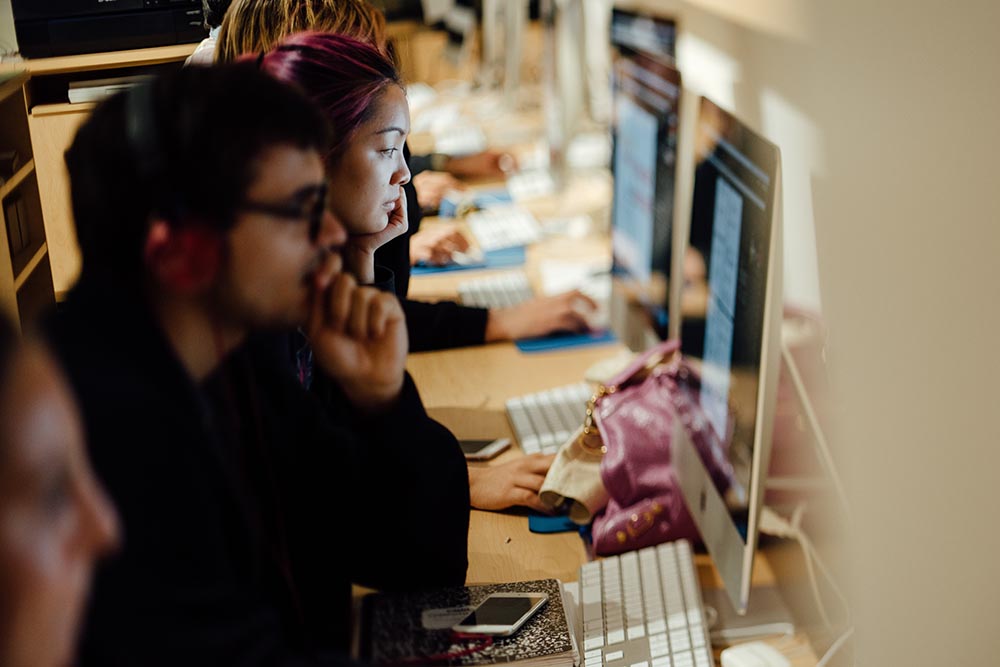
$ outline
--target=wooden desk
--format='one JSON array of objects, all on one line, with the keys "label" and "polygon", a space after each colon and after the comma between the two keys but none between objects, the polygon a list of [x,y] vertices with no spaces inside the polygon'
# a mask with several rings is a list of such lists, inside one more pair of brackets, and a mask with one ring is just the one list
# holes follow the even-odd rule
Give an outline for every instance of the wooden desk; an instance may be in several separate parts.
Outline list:
[{"label": "wooden desk", "polygon": [[[412,354],[407,362],[430,415],[451,429],[459,438],[493,438],[513,435],[505,414],[505,401],[510,397],[581,381],[586,369],[596,362],[626,350],[620,343],[544,353],[523,354],[510,342],[478,347]],[[575,582],[579,567],[589,559],[585,545],[576,533],[549,535],[532,534],[528,529],[526,515],[523,511],[487,512],[472,510],[469,540],[469,583],[507,582],[550,577]],[[537,287],[539,263],[546,258],[587,259],[609,256],[610,249],[607,237],[597,233],[581,240],[552,239],[529,248],[524,269]],[[530,203],[528,207],[540,217],[561,209],[568,215],[601,211],[600,194],[610,199],[609,187],[601,193],[601,176],[591,175],[596,180],[571,182],[571,187],[586,195],[564,194]],[[456,298],[458,283],[486,275],[486,271],[458,271],[414,277],[411,281],[411,297],[431,300]],[[804,633],[775,642],[796,667],[811,665],[817,662]],[[721,589],[723,585],[709,556],[701,554],[695,558],[702,589]],[[755,560],[753,586],[773,585],[777,580],[766,552]],[[523,455],[517,448],[491,462],[471,465],[495,465]],[[427,225],[454,223],[430,219]]]},{"label": "wooden desk", "polygon": [[22,65],[32,77],[24,85],[31,145],[33,150],[53,281],[56,298],[60,300],[76,280],[79,273],[81,262],[71,210],[68,178],[63,157],[81,123],[87,118],[95,104],[70,104],[66,95],[69,81],[107,78],[144,73],[155,73],[166,68],[179,67],[194,50],[198,44],[185,44],[150,48],[27,60]]},{"label": "wooden desk", "polygon": [[[531,355],[521,353],[510,342],[480,347],[412,354],[407,366],[415,380],[430,414],[461,438],[512,436],[504,409],[504,401],[512,396],[579,381],[588,365],[623,350],[619,344]],[[540,535],[529,532],[525,513],[518,511],[499,512],[472,511],[469,540],[469,583],[505,582],[550,577],[575,582],[579,567],[589,559],[583,541],[575,533]],[[777,641],[796,667],[816,664],[815,657],[804,634]],[[702,589],[720,589],[723,585],[709,557],[701,553],[695,558]],[[755,564],[752,583],[756,586],[774,585],[776,578],[767,553],[760,553]],[[522,455],[519,449],[498,457],[497,464]]]}]

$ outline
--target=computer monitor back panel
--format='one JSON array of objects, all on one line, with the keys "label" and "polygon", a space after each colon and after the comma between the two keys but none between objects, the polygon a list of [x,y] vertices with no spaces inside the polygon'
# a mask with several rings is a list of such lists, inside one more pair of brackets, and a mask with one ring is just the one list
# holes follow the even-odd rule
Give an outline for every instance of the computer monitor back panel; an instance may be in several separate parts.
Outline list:
[{"label": "computer monitor back panel", "polygon": [[686,281],[703,281],[706,297],[703,320],[686,314],[681,342],[685,365],[678,387],[682,401],[693,407],[694,419],[676,419],[673,455],[682,492],[737,611],[746,611],[764,477],[768,465],[780,356],[782,238],[780,210],[780,156],[777,148],[703,97],[696,131],[694,192],[688,246],[685,250]]},{"label": "computer monitor back panel", "polygon": [[667,308],[671,270],[673,224],[681,76],[669,63],[645,53],[634,52],[617,57],[614,67],[612,132],[614,141],[612,164],[614,176],[614,193],[612,211],[612,237],[613,271],[623,299],[640,304],[647,312],[649,325],[665,338],[669,320]]}]

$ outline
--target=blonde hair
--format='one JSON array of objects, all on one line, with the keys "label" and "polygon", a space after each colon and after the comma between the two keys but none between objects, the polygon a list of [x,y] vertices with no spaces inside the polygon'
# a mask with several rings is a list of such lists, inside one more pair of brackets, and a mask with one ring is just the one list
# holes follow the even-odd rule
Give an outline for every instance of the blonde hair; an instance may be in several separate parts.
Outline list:
[{"label": "blonde hair", "polygon": [[381,52],[391,56],[386,35],[386,24],[384,14],[365,0],[234,0],[227,11],[221,26],[214,57],[218,63],[232,61],[243,55],[270,51],[286,37],[298,32],[309,31],[327,32],[347,36],[376,47]]}]

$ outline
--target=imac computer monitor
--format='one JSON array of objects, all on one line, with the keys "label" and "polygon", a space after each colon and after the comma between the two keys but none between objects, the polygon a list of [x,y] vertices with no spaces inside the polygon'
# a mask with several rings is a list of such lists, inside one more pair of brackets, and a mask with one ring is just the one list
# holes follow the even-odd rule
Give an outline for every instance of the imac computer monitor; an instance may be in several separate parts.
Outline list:
[{"label": "imac computer monitor", "polygon": [[639,51],[655,55],[674,64],[676,56],[676,42],[677,28],[674,20],[649,14],[615,8],[612,13],[611,22],[611,42],[614,49],[619,54],[627,54]]},{"label": "imac computer monitor", "polygon": [[680,342],[684,362],[678,380],[678,413],[673,434],[672,459],[681,491],[737,613],[746,613],[764,481],[768,464],[780,362],[782,231],[780,212],[780,160],[779,149],[707,99],[702,97],[696,131],[694,188],[689,239],[685,261],[685,281],[702,281],[705,288],[704,321],[697,336],[686,325]]},{"label": "imac computer monitor", "polygon": [[626,301],[639,304],[647,315],[648,324],[664,339],[670,322],[667,309],[671,261],[681,75],[670,63],[643,52],[633,52],[616,58],[613,73],[613,152],[612,255],[616,289],[622,289]]}]

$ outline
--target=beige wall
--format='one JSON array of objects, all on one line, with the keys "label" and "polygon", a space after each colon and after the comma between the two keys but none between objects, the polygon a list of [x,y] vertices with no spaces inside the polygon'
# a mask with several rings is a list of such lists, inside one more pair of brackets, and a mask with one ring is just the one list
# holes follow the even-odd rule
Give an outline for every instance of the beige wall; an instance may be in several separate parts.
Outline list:
[{"label": "beige wall", "polygon": [[1000,611],[1000,505],[997,488],[1000,477],[1000,355],[997,350],[1000,236],[998,189],[1000,74],[1000,5],[992,1],[830,0],[666,0],[643,3],[678,13],[684,33],[678,45],[680,64],[689,86],[708,92],[779,144],[785,161],[786,296],[808,293],[808,262],[815,262],[815,282],[831,332],[829,358],[840,420],[833,436],[834,454],[845,474],[853,507],[853,590],[859,665],[995,665],[1000,642],[996,629]]},{"label": "beige wall", "polygon": [[11,51],[15,51],[17,48],[11,5],[11,0],[0,0],[0,53]]},{"label": "beige wall", "polygon": [[997,178],[1000,45],[994,31],[1000,23],[1000,5],[987,1],[938,2],[898,0],[816,2],[816,116],[829,157],[829,178],[816,182],[816,222],[825,305],[836,336],[832,350],[843,412],[840,439],[847,457],[857,513],[855,589],[864,662],[871,665],[996,665],[1000,611],[1000,507],[996,487],[1000,471],[998,410],[1000,362],[996,349],[1000,284],[995,270],[1000,241]]}]

